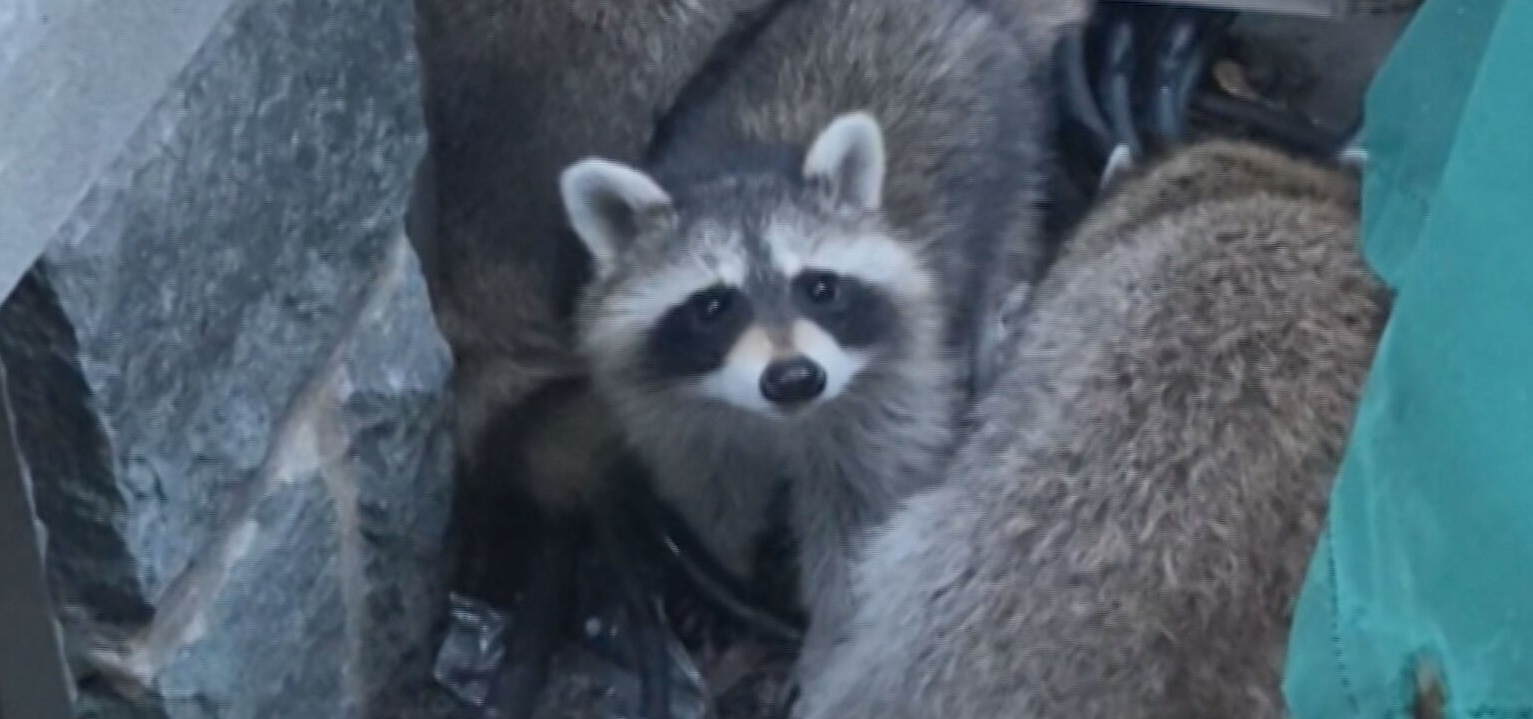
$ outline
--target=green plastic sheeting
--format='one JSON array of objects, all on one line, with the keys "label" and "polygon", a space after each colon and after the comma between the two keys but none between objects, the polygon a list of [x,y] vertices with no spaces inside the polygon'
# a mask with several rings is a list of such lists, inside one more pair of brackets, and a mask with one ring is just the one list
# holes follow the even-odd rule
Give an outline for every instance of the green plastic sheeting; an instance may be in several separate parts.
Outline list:
[{"label": "green plastic sheeting", "polygon": [[1533,0],[1426,0],[1369,91],[1364,140],[1369,156],[1364,195],[1364,250],[1369,262],[1396,293],[1394,307],[1375,359],[1331,503],[1329,519],[1297,605],[1284,688],[1294,719],[1410,716],[1419,662],[1440,676],[1449,717],[1496,719],[1533,716]]}]

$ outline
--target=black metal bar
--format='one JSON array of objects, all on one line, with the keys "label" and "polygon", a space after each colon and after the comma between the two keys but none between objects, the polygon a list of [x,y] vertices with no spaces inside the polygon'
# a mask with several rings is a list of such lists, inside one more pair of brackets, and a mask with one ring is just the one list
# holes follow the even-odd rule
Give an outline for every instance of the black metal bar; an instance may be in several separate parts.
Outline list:
[{"label": "black metal bar", "polygon": [[0,364],[0,718],[23,719],[67,719],[71,716],[67,675],[48,593],[40,543],[35,523],[24,466],[17,450],[4,366]]}]

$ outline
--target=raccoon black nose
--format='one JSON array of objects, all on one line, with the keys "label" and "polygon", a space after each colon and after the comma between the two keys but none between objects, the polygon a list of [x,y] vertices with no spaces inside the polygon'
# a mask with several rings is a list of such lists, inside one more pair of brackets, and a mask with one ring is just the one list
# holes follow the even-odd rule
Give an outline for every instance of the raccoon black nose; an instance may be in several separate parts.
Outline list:
[{"label": "raccoon black nose", "polygon": [[792,404],[806,402],[819,396],[826,386],[826,376],[824,371],[816,362],[804,357],[797,357],[790,359],[774,362],[765,369],[760,379],[760,391],[765,398],[775,404]]}]

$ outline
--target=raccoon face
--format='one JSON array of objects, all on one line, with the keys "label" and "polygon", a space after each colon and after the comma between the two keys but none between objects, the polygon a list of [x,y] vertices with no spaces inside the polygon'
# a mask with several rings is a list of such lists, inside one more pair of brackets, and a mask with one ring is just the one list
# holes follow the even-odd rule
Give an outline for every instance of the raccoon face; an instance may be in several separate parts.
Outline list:
[{"label": "raccoon face", "polygon": [[893,298],[854,275],[810,267],[793,274],[775,269],[750,273],[739,286],[725,280],[701,287],[670,308],[647,329],[635,354],[647,379],[680,386],[708,398],[771,415],[789,414],[838,397],[882,353],[897,345],[902,331]]},{"label": "raccoon face", "polygon": [[883,139],[875,121],[858,112],[833,121],[810,147],[798,176],[730,176],[684,192],[680,204],[643,172],[603,160],[589,159],[571,166],[560,179],[570,222],[595,259],[597,275],[583,302],[581,342],[597,373],[621,377],[617,384],[677,391],[770,416],[790,416],[842,396],[858,377],[878,371],[908,348],[920,308],[935,302],[927,273],[911,250],[888,234],[878,213],[884,173]]}]

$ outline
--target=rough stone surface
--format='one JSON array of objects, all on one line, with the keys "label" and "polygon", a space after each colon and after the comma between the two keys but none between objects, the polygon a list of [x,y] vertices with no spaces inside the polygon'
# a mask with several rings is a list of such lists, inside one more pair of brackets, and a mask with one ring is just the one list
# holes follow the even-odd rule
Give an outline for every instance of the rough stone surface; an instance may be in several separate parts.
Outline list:
[{"label": "rough stone surface", "polygon": [[0,296],[8,295],[92,183],[114,159],[143,118],[235,0],[0,0],[0,198]]},{"label": "rough stone surface", "polygon": [[0,355],[8,369],[22,450],[35,480],[38,513],[48,528],[48,569],[81,692],[79,715],[190,718],[424,716],[405,701],[426,679],[445,596],[451,453],[446,427],[450,355],[434,324],[417,262],[400,229],[414,162],[423,146],[408,0],[246,0],[230,11],[62,228],[0,313]]}]

